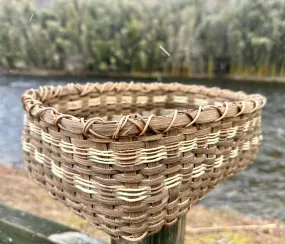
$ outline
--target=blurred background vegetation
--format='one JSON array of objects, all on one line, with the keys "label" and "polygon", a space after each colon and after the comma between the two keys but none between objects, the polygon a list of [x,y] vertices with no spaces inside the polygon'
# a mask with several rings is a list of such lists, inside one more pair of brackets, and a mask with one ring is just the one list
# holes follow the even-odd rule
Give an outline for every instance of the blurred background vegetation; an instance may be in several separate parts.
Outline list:
[{"label": "blurred background vegetation", "polygon": [[[47,4],[39,4],[40,1],[0,0],[0,69],[36,70],[86,71],[97,72],[133,72],[184,74],[188,76],[203,74],[210,76],[217,71],[216,62],[222,63],[222,70],[233,75],[266,76],[285,76],[285,9],[285,1],[281,0],[172,0],[156,1],[144,0],[140,1],[124,0],[60,0],[42,1]],[[160,44],[170,53],[169,57],[159,48]]]}]

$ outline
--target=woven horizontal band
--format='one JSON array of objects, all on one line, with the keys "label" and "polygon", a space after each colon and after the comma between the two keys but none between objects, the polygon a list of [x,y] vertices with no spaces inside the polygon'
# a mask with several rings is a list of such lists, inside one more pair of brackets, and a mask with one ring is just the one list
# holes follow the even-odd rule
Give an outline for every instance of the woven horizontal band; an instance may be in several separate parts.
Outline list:
[{"label": "woven horizontal band", "polygon": [[262,95],[246,95],[245,93],[200,86],[190,86],[179,84],[171,84],[113,83],[109,82],[102,84],[71,85],[52,87],[42,87],[37,90],[28,90],[23,96],[23,106],[27,112],[22,142],[26,167],[32,177],[47,188],[50,194],[71,208],[78,214],[116,238],[131,242],[137,242],[146,236],[157,232],[164,226],[172,225],[205,195],[222,180],[247,167],[256,156],[260,139],[260,112],[266,101]]}]

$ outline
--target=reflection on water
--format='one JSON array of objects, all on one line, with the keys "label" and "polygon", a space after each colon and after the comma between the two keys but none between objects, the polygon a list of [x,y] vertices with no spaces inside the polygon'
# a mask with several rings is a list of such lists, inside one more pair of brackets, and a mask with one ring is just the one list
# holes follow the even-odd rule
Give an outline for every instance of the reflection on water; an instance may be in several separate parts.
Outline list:
[{"label": "reflection on water", "polygon": [[[206,205],[217,208],[233,209],[246,214],[277,217],[285,220],[285,193],[284,189],[285,163],[285,85],[237,82],[229,81],[187,81],[186,83],[204,84],[210,86],[217,86],[234,90],[242,90],[248,93],[260,93],[268,97],[268,103],[264,109],[262,126],[263,132],[263,138],[259,156],[255,163],[250,168],[227,180],[225,183],[221,184],[201,202]],[[78,82],[77,78],[64,78],[58,79],[46,78],[12,77],[0,76],[0,162],[8,164],[18,163],[22,164],[20,137],[22,132],[23,114],[20,99],[23,92],[29,88],[49,84],[47,85],[63,84],[69,82]],[[92,79],[84,79],[80,78],[80,82],[86,82]]]}]

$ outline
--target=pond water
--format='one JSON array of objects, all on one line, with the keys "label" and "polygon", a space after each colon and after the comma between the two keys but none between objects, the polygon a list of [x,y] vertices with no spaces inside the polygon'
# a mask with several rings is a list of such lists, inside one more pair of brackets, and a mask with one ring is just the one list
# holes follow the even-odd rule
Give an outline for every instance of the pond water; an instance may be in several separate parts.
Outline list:
[{"label": "pond water", "polygon": [[[234,210],[244,214],[251,215],[271,217],[277,217],[285,220],[285,83],[284,85],[227,81],[208,81],[199,80],[195,81],[183,81],[187,83],[203,84],[209,86],[217,86],[234,90],[242,90],[248,93],[260,93],[264,95],[268,98],[268,103],[264,109],[262,125],[263,133],[263,139],[258,158],[255,163],[251,167],[222,183],[205,198],[201,204],[214,208]],[[23,111],[21,105],[21,95],[26,89],[43,85],[49,85],[64,84],[68,82],[78,82],[79,78],[42,78],[11,76],[0,76],[0,163],[9,164],[23,165],[20,139],[22,131],[23,119]],[[94,81],[95,79],[80,78],[80,82]],[[99,79],[102,81],[106,81],[106,79]]]}]

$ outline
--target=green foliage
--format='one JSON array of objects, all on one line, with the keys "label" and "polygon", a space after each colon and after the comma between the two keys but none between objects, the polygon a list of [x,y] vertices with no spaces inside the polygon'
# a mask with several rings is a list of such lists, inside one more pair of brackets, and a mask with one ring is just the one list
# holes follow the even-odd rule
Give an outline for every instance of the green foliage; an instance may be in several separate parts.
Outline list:
[{"label": "green foliage", "polygon": [[[166,0],[155,4],[149,1],[111,0],[88,0],[84,1],[70,0],[52,0],[51,6],[44,8],[36,8],[30,0],[12,0],[8,1],[0,0],[0,67],[8,69],[49,69],[73,71],[78,70],[85,70],[101,72],[115,71],[120,72],[168,72],[194,74],[204,73],[211,76],[214,65],[214,57],[227,56],[231,59],[231,73],[236,74],[259,75],[285,75],[285,44],[285,2],[281,0],[266,1],[262,0],[225,1],[201,0]],[[171,54],[170,58],[159,48],[160,44]]]}]

